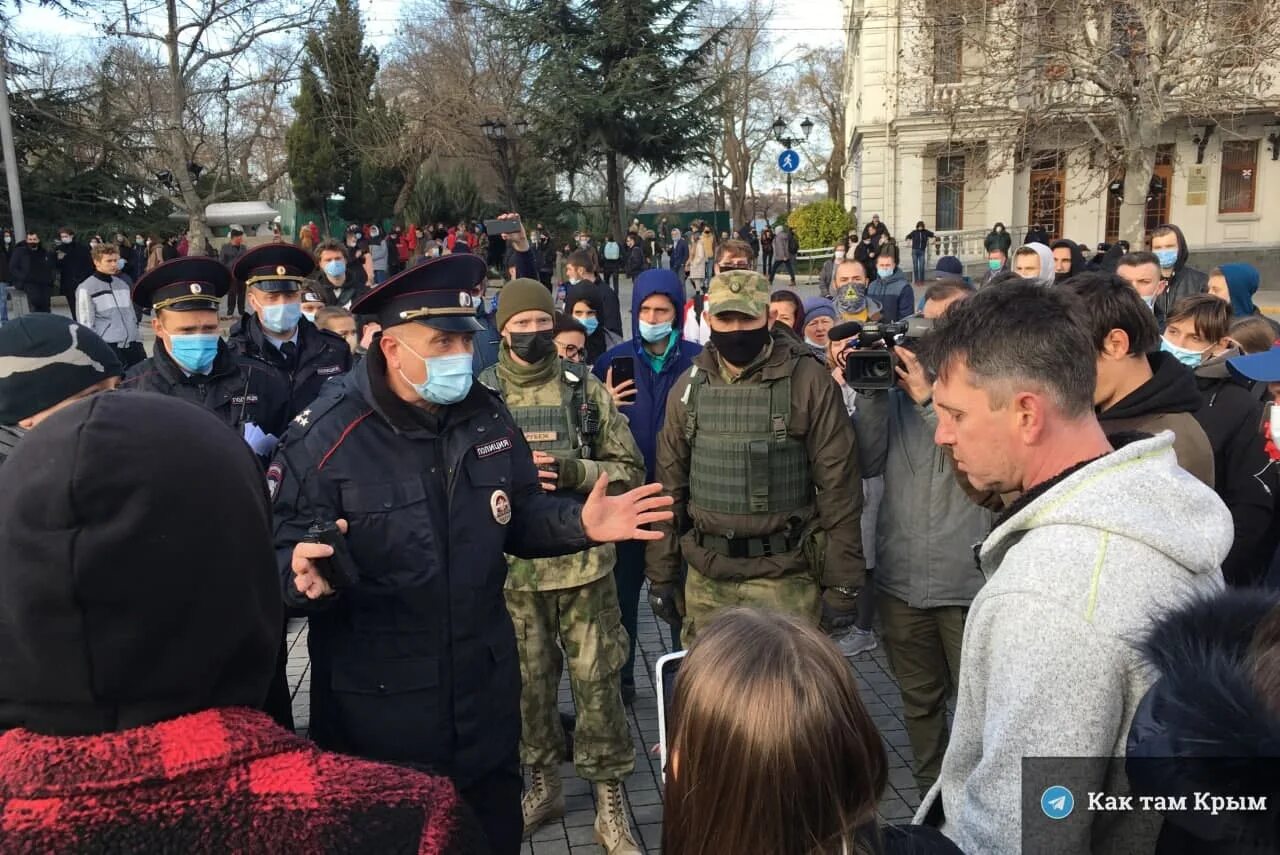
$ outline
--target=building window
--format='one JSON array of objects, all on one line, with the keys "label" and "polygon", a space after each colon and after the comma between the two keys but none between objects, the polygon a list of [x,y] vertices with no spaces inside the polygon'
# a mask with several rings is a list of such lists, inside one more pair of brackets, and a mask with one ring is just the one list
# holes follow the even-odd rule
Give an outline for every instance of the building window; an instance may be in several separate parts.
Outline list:
[{"label": "building window", "polygon": [[1257,140],[1240,141],[1236,140],[1223,142],[1220,180],[1219,213],[1252,213],[1255,208],[1255,194],[1257,170]]},{"label": "building window", "polygon": [[964,24],[961,15],[942,15],[934,29],[934,84],[956,84],[961,82],[963,65],[963,48]]},{"label": "building window", "polygon": [[940,231],[963,230],[963,216],[965,173],[965,158],[961,156],[937,158],[936,205],[936,229]]},{"label": "building window", "polygon": [[1062,155],[1057,151],[1035,153],[1031,166],[1029,202],[1029,225],[1042,227],[1052,240],[1062,236],[1065,195],[1064,190],[1065,174]]}]

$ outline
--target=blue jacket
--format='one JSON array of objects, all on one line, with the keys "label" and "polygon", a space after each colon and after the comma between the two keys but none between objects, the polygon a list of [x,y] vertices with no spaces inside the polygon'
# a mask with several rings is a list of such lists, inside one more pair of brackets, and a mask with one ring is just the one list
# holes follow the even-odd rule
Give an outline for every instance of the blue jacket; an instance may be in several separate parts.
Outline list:
[{"label": "blue jacket", "polygon": [[656,292],[669,296],[676,308],[676,318],[672,328],[678,333],[683,327],[683,316],[686,303],[685,291],[680,275],[670,270],[650,269],[639,275],[633,287],[631,316],[633,337],[605,352],[594,364],[593,372],[603,381],[613,358],[631,356],[635,358],[637,392],[632,403],[622,408],[629,421],[631,430],[646,463],[646,483],[654,480],[656,438],[664,423],[668,395],[678,379],[692,364],[693,357],[702,351],[702,345],[678,337],[659,372],[654,371],[643,346],[639,331],[639,312],[642,301]]},{"label": "blue jacket", "polygon": [[674,243],[670,255],[670,269],[675,272],[679,277],[683,277],[684,273],[684,267],[689,258],[689,246],[686,240],[682,238]]},{"label": "blue jacket", "polygon": [[898,321],[914,314],[914,290],[901,270],[895,270],[892,275],[884,279],[875,278],[868,287],[868,296],[882,305],[882,320],[888,322]]}]

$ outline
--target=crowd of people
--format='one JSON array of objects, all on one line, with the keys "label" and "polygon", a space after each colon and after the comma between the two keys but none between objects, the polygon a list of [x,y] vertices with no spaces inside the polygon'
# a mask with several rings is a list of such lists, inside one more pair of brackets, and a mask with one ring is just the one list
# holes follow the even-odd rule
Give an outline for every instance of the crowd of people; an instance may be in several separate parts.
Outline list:
[{"label": "crowd of people", "polygon": [[[1196,271],[1177,227],[1157,227],[1148,252],[1113,247],[1090,262],[1070,240],[1014,242],[999,225],[982,277],[947,255],[925,270],[932,233],[916,223],[909,276],[878,216],[836,250],[814,296],[775,281],[796,257],[788,230],[663,232],[634,224],[620,243],[580,233],[565,247],[508,213],[502,238],[467,226],[352,227],[335,241],[312,229],[250,248],[236,226],[215,257],[174,254],[138,269],[117,239],[43,256],[76,316],[59,316],[9,268],[32,308],[0,329],[0,606],[0,786],[6,851],[519,851],[521,841],[566,812],[562,761],[593,785],[595,841],[610,855],[639,853],[623,788],[636,760],[625,711],[635,698],[637,614],[643,594],[685,657],[670,710],[662,850],[673,853],[1017,852],[1024,846],[1024,757],[1085,757],[1075,819],[1057,827],[1057,851],[1273,851],[1276,809],[1207,822],[1202,812],[1087,812],[1086,795],[1280,797],[1254,758],[1270,756],[1280,715],[1279,424],[1269,403],[1280,389],[1280,328],[1253,305],[1260,274],[1244,263]],[[888,778],[884,741],[857,690],[849,660],[883,644],[898,685],[922,805],[913,825],[887,826],[876,812]],[[309,740],[294,736],[284,640],[288,614],[306,616],[311,673]],[[557,690],[567,667],[575,716],[561,714]],[[619,275],[632,279],[629,322],[621,309]],[[26,271],[42,251],[34,233],[24,249]]]}]

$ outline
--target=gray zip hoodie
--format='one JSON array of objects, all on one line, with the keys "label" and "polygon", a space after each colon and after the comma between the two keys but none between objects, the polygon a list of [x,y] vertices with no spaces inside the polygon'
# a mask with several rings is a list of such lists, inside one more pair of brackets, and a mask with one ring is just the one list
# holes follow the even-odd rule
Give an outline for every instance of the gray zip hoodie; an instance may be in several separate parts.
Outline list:
[{"label": "gray zip hoodie", "polygon": [[[1021,506],[1015,505],[981,546],[980,560],[987,582],[972,603],[965,628],[954,726],[939,780],[922,803],[916,822],[922,821],[935,799],[942,797],[947,822],[942,829],[964,852],[1013,853],[1022,851],[1021,762],[1024,757],[1114,757],[1095,766],[1083,788],[1117,795],[1129,792],[1123,773],[1126,735],[1138,704],[1153,681],[1136,645],[1154,621],[1191,596],[1223,587],[1220,564],[1232,545],[1232,516],[1214,492],[1177,465],[1171,433],[1134,441],[1067,474]],[[1130,812],[1098,815],[1090,822],[1056,823],[1054,852],[1151,851],[1156,827],[1148,816]],[[1087,794],[1072,786],[1078,812],[1085,812]]]}]

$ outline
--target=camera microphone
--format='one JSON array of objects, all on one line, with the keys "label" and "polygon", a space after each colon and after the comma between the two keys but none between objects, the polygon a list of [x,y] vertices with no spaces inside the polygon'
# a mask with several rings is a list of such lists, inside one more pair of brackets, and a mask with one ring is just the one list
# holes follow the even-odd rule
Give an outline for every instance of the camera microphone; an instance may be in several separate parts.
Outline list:
[{"label": "camera microphone", "polygon": [[851,338],[861,333],[863,326],[861,323],[854,321],[847,321],[832,327],[828,333],[829,340],[837,341]]}]

